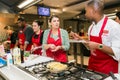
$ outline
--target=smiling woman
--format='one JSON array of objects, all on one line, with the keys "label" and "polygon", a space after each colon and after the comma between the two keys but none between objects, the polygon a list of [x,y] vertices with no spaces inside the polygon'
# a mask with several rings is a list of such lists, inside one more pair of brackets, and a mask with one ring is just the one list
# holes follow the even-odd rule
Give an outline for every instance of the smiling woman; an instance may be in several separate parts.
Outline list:
[{"label": "smiling woman", "polygon": [[34,20],[32,24],[32,26],[34,33],[32,37],[32,46],[31,51],[33,54],[42,55],[42,46],[41,48],[42,44],[43,34],[43,30],[41,28],[43,24],[43,22],[41,22],[38,20]]}]

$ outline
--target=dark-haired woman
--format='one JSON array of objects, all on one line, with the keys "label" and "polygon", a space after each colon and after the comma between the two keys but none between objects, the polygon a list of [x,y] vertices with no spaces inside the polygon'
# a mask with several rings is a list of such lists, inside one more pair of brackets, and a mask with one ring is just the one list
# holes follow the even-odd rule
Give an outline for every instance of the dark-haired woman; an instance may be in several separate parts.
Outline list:
[{"label": "dark-haired woman", "polygon": [[32,26],[34,33],[32,37],[32,45],[33,43],[31,50],[31,51],[33,54],[42,55],[42,51],[41,53],[42,50],[42,46],[41,48],[42,44],[43,30],[41,30],[41,28],[42,24],[44,23],[37,20],[35,20],[35,22],[34,20],[32,24],[33,28]]},{"label": "dark-haired woman", "polygon": [[55,60],[61,62],[67,62],[67,56],[66,52],[69,48],[70,46],[69,42],[69,38],[68,34],[66,30],[60,28],[60,20],[58,16],[55,15],[51,16],[49,20],[51,27],[52,28],[44,31],[43,42],[43,47],[46,51],[46,55],[49,57],[51,57]]}]

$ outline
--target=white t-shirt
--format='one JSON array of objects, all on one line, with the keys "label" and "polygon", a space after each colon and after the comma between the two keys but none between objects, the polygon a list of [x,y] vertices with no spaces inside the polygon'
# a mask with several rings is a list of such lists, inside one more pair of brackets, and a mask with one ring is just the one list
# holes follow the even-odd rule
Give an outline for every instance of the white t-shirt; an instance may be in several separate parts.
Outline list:
[{"label": "white t-shirt", "polygon": [[[102,36],[102,44],[103,44],[112,48],[113,51],[115,56],[113,56],[114,59],[118,61],[119,61],[120,64],[120,25],[118,23],[111,19],[108,19],[108,20],[104,29]],[[96,24],[93,22],[93,24],[89,27],[88,34],[89,36],[90,34],[93,36],[99,36],[99,33],[103,24],[103,23],[105,16]],[[90,29],[91,30],[91,34],[90,31]],[[92,31],[91,29],[92,28]]]}]

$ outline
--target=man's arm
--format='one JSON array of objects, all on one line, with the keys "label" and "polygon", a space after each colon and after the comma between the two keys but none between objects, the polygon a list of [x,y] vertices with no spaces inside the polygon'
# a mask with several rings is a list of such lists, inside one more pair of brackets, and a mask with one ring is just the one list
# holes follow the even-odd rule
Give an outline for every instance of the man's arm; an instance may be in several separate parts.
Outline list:
[{"label": "man's arm", "polygon": [[97,49],[109,55],[114,55],[114,53],[111,47],[107,46],[103,44],[98,43],[90,41],[87,42],[83,44],[85,45],[85,46],[91,50],[93,50],[93,51]]},{"label": "man's arm", "polygon": [[24,45],[24,50],[26,50],[27,46],[27,45],[31,43],[33,32],[34,34],[32,27],[27,27],[24,33],[25,33],[25,37],[26,37]]}]

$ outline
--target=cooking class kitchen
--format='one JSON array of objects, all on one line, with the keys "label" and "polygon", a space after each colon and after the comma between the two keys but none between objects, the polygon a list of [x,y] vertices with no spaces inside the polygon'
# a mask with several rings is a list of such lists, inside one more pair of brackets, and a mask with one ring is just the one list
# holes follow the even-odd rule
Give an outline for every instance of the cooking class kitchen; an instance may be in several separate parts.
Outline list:
[{"label": "cooking class kitchen", "polygon": [[0,80],[120,80],[120,22],[120,0],[0,0]]}]

